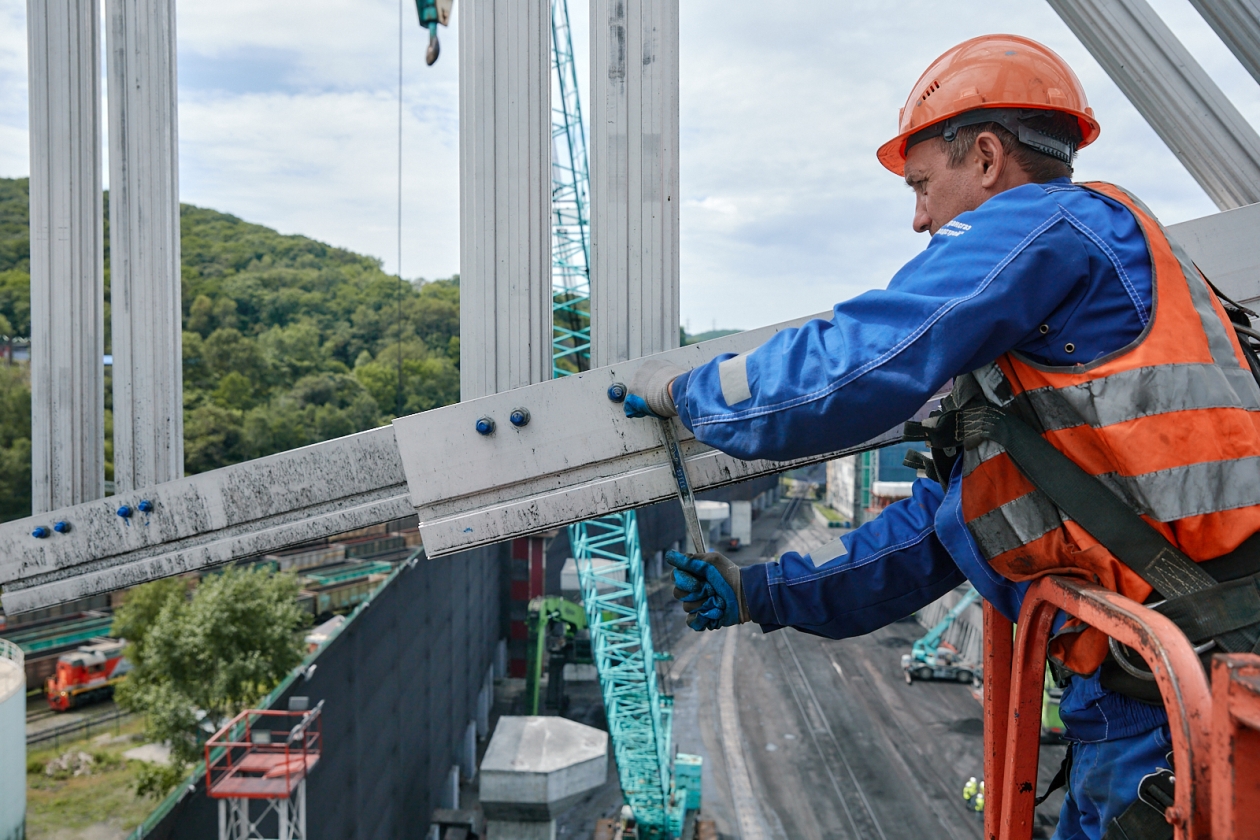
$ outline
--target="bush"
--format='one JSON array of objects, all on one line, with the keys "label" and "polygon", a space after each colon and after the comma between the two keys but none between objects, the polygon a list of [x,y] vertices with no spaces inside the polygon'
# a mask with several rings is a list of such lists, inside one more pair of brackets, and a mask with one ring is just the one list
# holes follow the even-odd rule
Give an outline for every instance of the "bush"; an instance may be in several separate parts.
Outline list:
[{"label": "bush", "polygon": [[186,767],[176,763],[169,765],[163,765],[143,763],[136,773],[134,787],[137,797],[147,797],[160,802],[179,784],[186,778]]}]

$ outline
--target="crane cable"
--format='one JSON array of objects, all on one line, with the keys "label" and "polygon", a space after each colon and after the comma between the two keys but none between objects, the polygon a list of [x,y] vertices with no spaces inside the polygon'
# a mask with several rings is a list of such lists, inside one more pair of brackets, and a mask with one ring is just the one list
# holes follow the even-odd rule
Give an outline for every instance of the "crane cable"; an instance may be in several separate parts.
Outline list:
[{"label": "crane cable", "polygon": [[395,416],[401,416],[404,408],[402,345],[403,311],[402,232],[402,212],[403,190],[402,176],[403,166],[403,80],[404,36],[404,7],[407,0],[399,0],[398,9],[398,109],[397,132],[397,261],[398,281],[396,298],[397,302],[397,318],[396,322],[397,342],[396,348],[397,382]]}]

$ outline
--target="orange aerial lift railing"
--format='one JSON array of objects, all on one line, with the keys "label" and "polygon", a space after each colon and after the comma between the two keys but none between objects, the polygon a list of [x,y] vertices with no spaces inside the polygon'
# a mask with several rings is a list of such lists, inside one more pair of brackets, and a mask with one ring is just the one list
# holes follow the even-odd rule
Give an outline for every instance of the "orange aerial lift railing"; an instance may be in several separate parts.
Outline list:
[{"label": "orange aerial lift railing", "polygon": [[1050,575],[1032,584],[1025,597],[1017,629],[990,604],[984,603],[985,664],[984,677],[985,767],[988,795],[985,811],[985,840],[1031,840],[1039,751],[1039,726],[1047,646],[1055,614],[1061,610],[1097,628],[1141,655],[1154,676],[1168,713],[1176,774],[1175,801],[1164,813],[1178,840],[1260,840],[1260,656],[1249,654],[1216,655],[1213,660],[1211,689],[1204,669],[1186,636],[1166,617],[1119,594],[1079,580]]}]

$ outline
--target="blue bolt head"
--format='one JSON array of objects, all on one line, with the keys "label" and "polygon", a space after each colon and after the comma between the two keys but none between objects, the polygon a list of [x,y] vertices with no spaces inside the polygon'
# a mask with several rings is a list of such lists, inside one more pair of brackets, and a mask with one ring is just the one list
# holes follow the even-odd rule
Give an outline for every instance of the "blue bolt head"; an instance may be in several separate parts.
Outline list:
[{"label": "blue bolt head", "polygon": [[627,395],[627,390],[625,385],[621,383],[615,383],[607,390],[607,395],[610,400],[616,403],[620,403],[624,401]]},{"label": "blue bolt head", "polygon": [[493,419],[489,417],[481,417],[476,422],[475,427],[477,432],[483,436],[487,436],[494,433],[496,427]]},{"label": "blue bolt head", "polygon": [[71,529],[70,523],[66,521],[58,521],[53,525],[53,530],[60,534],[68,533]]},{"label": "blue bolt head", "polygon": [[32,530],[32,536],[37,539],[43,539],[48,537],[51,535],[51,531],[45,526],[38,526]]},{"label": "blue bolt head", "polygon": [[133,509],[128,505],[123,504],[119,507],[116,512],[119,517],[128,518],[133,515]]},{"label": "blue bolt head", "polygon": [[155,506],[151,500],[141,500],[137,506],[139,511],[143,513],[149,513],[153,511]]},{"label": "blue bolt head", "polygon": [[524,408],[517,408],[512,411],[509,418],[511,423],[518,428],[526,426],[530,421],[530,414],[528,410]]}]

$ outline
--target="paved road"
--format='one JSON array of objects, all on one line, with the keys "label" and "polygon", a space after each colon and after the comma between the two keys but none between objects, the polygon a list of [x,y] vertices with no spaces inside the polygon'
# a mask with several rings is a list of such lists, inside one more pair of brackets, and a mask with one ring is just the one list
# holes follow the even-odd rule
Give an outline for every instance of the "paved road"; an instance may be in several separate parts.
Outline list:
[{"label": "paved road", "polygon": [[[910,618],[861,638],[833,642],[788,629],[765,635],[754,625],[701,634],[687,629],[665,578],[649,588],[655,646],[676,656],[662,685],[671,686],[675,697],[673,735],[676,750],[704,757],[703,815],[714,820],[725,840],[980,840],[983,821],[961,800],[961,787],[969,776],[982,777],[982,710],[977,691],[959,684],[904,682],[899,658],[925,630]],[[837,532],[813,524],[807,504],[798,506],[797,516],[782,522],[787,505],[782,503],[754,522],[754,543],[731,557],[744,565],[791,550],[807,551],[834,538]],[[558,820],[560,837],[589,838],[596,818],[617,814],[620,795],[613,767],[607,783]],[[566,715],[592,725],[606,726],[596,684],[570,684],[571,707]],[[1042,747],[1040,786],[1054,775],[1064,748]],[[1056,795],[1041,810],[1041,836],[1049,837],[1062,795]]]},{"label": "paved road", "polygon": [[[717,821],[722,837],[744,840],[834,840],[908,840],[981,838],[982,822],[961,800],[961,787],[969,775],[982,776],[982,712],[977,694],[968,686],[939,683],[904,683],[898,658],[924,630],[914,621],[904,621],[858,639],[831,641],[789,630],[764,635],[755,625],[706,634],[677,635],[674,738],[679,750],[705,756],[704,812]],[[753,546],[736,556],[744,563],[790,549],[805,550],[834,538],[836,532],[812,525],[803,514],[779,529],[775,520],[782,507],[758,520]],[[1061,746],[1042,748],[1042,784],[1054,774],[1062,754]],[[1043,806],[1043,835],[1050,836],[1059,798]],[[659,636],[679,626],[663,612],[654,617]]]}]

